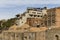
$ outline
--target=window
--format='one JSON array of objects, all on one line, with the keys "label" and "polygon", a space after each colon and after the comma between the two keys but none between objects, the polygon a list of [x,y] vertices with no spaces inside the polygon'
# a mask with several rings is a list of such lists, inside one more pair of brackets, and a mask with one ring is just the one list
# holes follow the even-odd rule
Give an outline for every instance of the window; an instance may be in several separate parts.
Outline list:
[{"label": "window", "polygon": [[23,37],[26,39],[27,39],[27,36]]},{"label": "window", "polygon": [[31,17],[34,15],[30,14]]},{"label": "window", "polygon": [[40,25],[37,25],[37,27],[40,27]]},{"label": "window", "polygon": [[40,14],[42,13],[38,13],[36,14]]},{"label": "window", "polygon": [[19,18],[22,19],[22,17]]},{"label": "window", "polygon": [[57,35],[55,35],[56,39],[57,40],[59,40],[59,36]]},{"label": "window", "polygon": [[46,14],[43,16],[48,16]]},{"label": "window", "polygon": [[37,15],[34,15],[35,18]]},{"label": "window", "polygon": [[42,16],[41,15],[41,17],[42,17]]},{"label": "window", "polygon": [[40,17],[40,15],[37,16]]},{"label": "window", "polygon": [[43,25],[43,23],[40,24]]},{"label": "window", "polygon": [[55,23],[55,20],[52,20],[52,23]]},{"label": "window", "polygon": [[40,16],[39,14],[38,17],[42,17],[42,15]]},{"label": "window", "polygon": [[36,12],[31,12],[34,14],[36,14]]}]

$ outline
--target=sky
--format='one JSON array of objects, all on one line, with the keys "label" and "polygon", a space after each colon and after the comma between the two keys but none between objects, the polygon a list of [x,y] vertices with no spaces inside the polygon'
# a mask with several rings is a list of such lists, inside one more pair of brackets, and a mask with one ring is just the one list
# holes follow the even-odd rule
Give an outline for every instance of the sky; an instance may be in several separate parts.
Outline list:
[{"label": "sky", "polygon": [[7,19],[14,18],[16,14],[19,14],[20,12],[20,14],[26,11],[27,7],[40,7],[38,8],[42,7],[46,7],[45,6],[49,8],[60,7],[60,0],[0,0],[0,20],[3,19]]}]

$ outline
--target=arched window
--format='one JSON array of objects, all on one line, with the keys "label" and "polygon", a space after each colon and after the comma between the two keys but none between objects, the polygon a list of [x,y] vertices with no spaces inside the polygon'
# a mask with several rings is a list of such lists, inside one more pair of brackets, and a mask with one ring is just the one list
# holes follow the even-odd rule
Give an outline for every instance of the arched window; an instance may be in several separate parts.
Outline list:
[{"label": "arched window", "polygon": [[38,23],[37,25],[38,29],[40,26]]},{"label": "arched window", "polygon": [[59,40],[59,36],[57,35],[55,35],[56,39],[57,40]]}]

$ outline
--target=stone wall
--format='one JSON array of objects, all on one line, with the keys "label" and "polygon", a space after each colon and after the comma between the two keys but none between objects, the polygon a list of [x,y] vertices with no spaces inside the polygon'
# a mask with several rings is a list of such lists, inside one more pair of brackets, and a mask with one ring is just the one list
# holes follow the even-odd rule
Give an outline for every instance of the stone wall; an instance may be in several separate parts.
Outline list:
[{"label": "stone wall", "polygon": [[33,27],[37,27],[38,24],[40,26],[38,27],[42,27],[46,26],[45,23],[46,19],[44,22],[44,19],[36,18],[28,18],[27,20],[27,24],[28,24]]},{"label": "stone wall", "polygon": [[45,40],[45,33],[43,32],[23,32],[25,33],[17,32],[3,32],[3,40]]},{"label": "stone wall", "polygon": [[46,36],[46,40],[60,40],[60,28],[55,28],[53,29],[47,30],[45,31],[46,35],[44,36]]}]

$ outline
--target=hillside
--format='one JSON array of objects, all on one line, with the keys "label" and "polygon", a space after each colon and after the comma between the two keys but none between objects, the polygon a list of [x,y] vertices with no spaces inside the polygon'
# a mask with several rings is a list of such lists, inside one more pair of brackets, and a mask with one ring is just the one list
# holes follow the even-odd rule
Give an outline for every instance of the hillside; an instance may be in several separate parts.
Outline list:
[{"label": "hillside", "polygon": [[2,32],[4,30],[8,30],[10,26],[14,25],[16,20],[18,19],[16,18],[13,18],[9,19],[7,21],[5,20],[0,20],[0,32]]}]

